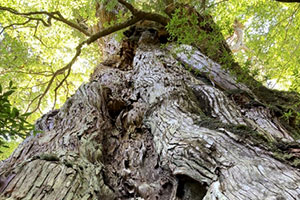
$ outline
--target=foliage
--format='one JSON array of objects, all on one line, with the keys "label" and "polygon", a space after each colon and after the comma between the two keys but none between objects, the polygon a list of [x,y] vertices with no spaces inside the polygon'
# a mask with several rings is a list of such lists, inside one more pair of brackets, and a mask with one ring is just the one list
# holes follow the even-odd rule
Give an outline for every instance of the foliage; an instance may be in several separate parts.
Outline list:
[{"label": "foliage", "polygon": [[[0,27],[2,27],[0,38],[0,56],[1,60],[0,67],[0,82],[6,82],[12,79],[18,86],[14,100],[21,108],[27,111],[36,109],[41,113],[34,113],[30,119],[36,119],[38,115],[50,109],[55,108],[62,104],[82,82],[88,80],[88,75],[99,61],[100,57],[96,44],[92,44],[81,53],[70,74],[66,72],[56,76],[51,85],[47,94],[41,102],[37,101],[43,91],[45,91],[55,71],[64,67],[72,58],[75,53],[75,47],[87,37],[81,32],[60,21],[52,20],[49,26],[42,25],[50,18],[46,15],[40,14],[34,16],[44,21],[30,20],[22,15],[16,15],[0,9]],[[300,44],[298,33],[300,25],[299,12],[299,4],[287,4],[271,1],[254,0],[250,1],[194,1],[178,0],[174,2],[192,5],[199,11],[211,14],[217,22],[226,38],[233,34],[233,23],[236,18],[245,25],[245,44],[250,50],[246,52],[242,51],[236,53],[236,57],[245,69],[267,84],[298,90],[300,83],[298,70],[300,49],[296,44]],[[59,1],[55,0],[37,2],[32,0],[25,1],[19,0],[5,0],[1,2],[1,6],[15,9],[19,12],[35,12],[39,11],[54,12],[59,11],[64,18],[75,24],[84,24],[88,27],[92,27],[97,22],[96,11],[96,4],[106,2],[106,10],[113,10],[115,6],[119,4],[117,0],[112,1],[102,0]],[[167,27],[172,39],[176,37],[179,42],[192,44],[198,41],[205,41],[206,35],[196,30],[195,25],[199,25],[194,15],[187,16],[184,10],[177,10]],[[167,16],[164,12],[167,0],[153,0],[149,1],[135,0],[128,1],[138,9],[149,12],[154,12]],[[130,17],[129,12],[120,12],[117,20]],[[54,89],[62,83],[61,87],[55,91]],[[111,21],[110,25],[115,24]],[[67,75],[68,79],[64,81]]]},{"label": "foliage", "polygon": [[0,161],[5,159],[9,157],[13,152],[15,148],[19,145],[19,142],[13,141],[9,142],[5,142],[3,146],[0,146]]},{"label": "foliage", "polygon": [[[190,45],[202,40],[201,36],[204,36],[199,34],[198,27],[198,21],[197,16],[193,13],[190,17],[187,12],[187,11],[181,8],[177,8],[172,16],[172,17],[169,23],[166,27],[170,35],[170,39],[174,41],[176,39],[178,43],[184,44],[188,44]],[[182,17],[185,16],[187,17]]]},{"label": "foliage", "polygon": [[[68,63],[74,55],[76,45],[81,41],[85,39],[79,32],[61,22],[52,20],[52,26],[44,26],[42,22],[32,20],[25,24],[28,20],[26,17],[17,15],[1,10],[0,13],[0,44],[0,82],[7,82],[11,80],[18,86],[12,101],[25,111],[33,111],[36,107],[38,112],[34,112],[30,117],[31,120],[36,118],[42,113],[57,106],[62,104],[82,82],[88,80],[87,75],[98,61],[99,54],[96,45],[92,45],[84,51],[74,66],[69,78],[55,94],[54,89],[64,78],[66,73],[57,76],[44,100],[39,105],[37,100],[41,94],[46,88],[54,72]],[[10,7],[21,12],[31,12],[44,10],[49,12],[60,11],[64,17],[75,23],[78,18],[87,19],[86,24],[94,24],[96,18],[91,16],[95,16],[95,2],[86,0],[74,1],[33,1],[10,0],[5,0],[0,3],[2,7]],[[47,22],[47,17],[43,15],[37,15],[36,18],[40,18]],[[56,98],[56,102],[54,106],[54,98]]]},{"label": "foliage", "polygon": [[16,87],[13,86],[12,81],[8,85],[6,90],[3,89],[1,83],[0,86],[0,111],[1,109],[0,118],[0,146],[3,146],[4,142],[13,139],[13,140],[19,137],[23,138],[27,135],[28,135],[31,130],[33,130],[33,125],[32,125],[26,121],[26,117],[31,113],[20,114],[20,112],[17,108],[12,106],[9,100],[9,98],[15,91]]},{"label": "foliage", "polygon": [[[152,0],[148,1],[140,0],[115,0],[111,1],[105,0],[80,0],[76,1],[70,0],[61,1],[57,0],[40,1],[26,0],[2,0],[0,6],[0,83],[14,82],[17,87],[13,89],[15,95],[10,97],[11,102],[24,112],[33,112],[27,120],[32,121],[48,110],[59,107],[74,91],[82,82],[87,80],[95,65],[101,61],[101,55],[96,42],[101,36],[97,36],[93,29],[98,21],[96,15],[98,3],[105,3],[107,11],[112,12],[116,6],[130,8],[121,10],[116,14],[116,20],[105,24],[102,31],[107,30],[109,34],[116,32],[120,35],[120,31],[139,21],[135,19],[134,11],[143,12],[143,17],[150,13],[159,14],[159,19],[168,22],[167,28],[171,40],[175,40],[179,43],[207,46],[212,47],[204,50],[209,57],[215,58],[217,44],[223,40],[223,36],[210,34],[198,28],[205,27],[206,20],[199,22],[197,15],[191,14],[184,9],[176,9],[172,16],[167,15],[164,11],[168,3],[172,2],[186,4],[195,8],[202,16],[211,15],[226,38],[230,37],[234,32],[234,21],[237,20],[245,26],[243,41],[248,50],[242,50],[235,53],[235,58],[247,73],[251,74],[266,85],[273,87],[289,90],[300,91],[300,73],[299,69],[300,41],[299,31],[300,25],[300,4],[288,4],[265,0],[240,1],[236,0],[227,1],[215,0],[198,1],[194,0]],[[219,58],[218,62],[225,64],[232,61],[227,59],[229,55],[224,55],[224,58]],[[22,116],[12,108],[9,113],[14,113],[15,117]],[[285,117],[291,119],[291,114],[286,112]]]},{"label": "foliage", "polygon": [[225,1],[211,7],[211,11],[218,23],[222,28],[224,34],[228,37],[233,33],[233,23],[235,18],[245,25],[244,34],[244,41],[249,50],[247,51],[240,51],[236,53],[236,59],[259,80],[269,87],[288,90],[300,91],[300,89],[298,67],[300,63],[299,57],[300,53],[300,39],[299,35],[300,19],[300,4],[294,3],[289,4],[270,1],[253,0],[251,1]]}]

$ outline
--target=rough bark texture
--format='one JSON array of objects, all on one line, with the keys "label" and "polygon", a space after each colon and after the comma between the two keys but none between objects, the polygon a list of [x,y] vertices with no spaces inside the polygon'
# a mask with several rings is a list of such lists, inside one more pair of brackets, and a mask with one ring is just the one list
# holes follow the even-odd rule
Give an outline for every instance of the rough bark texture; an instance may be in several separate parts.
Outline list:
[{"label": "rough bark texture", "polygon": [[[10,158],[0,163],[0,199],[108,199],[112,199],[211,200],[255,199],[260,200],[291,200],[300,199],[299,143],[295,141],[269,108],[259,101],[244,84],[238,83],[216,63],[209,59],[196,49],[189,46],[181,46],[182,51],[176,51],[175,47],[170,46],[161,48],[154,30],[143,27],[134,31],[124,41],[116,60],[104,62],[97,67],[89,83],[83,84],[72,97],[68,99],[61,109],[49,112],[36,122],[37,126],[43,133],[27,138],[17,149]],[[193,69],[199,69],[202,73],[197,76],[185,69],[186,66]]]},{"label": "rough bark texture", "polygon": [[[118,14],[118,10],[122,9],[120,8],[116,9],[112,11],[107,11],[104,4],[96,3],[96,17],[99,19],[97,24],[96,25],[92,27],[92,33],[94,34],[107,27],[109,23],[110,23],[116,19],[116,15]],[[104,58],[114,54],[118,53],[120,47],[119,46],[119,42],[116,41],[114,37],[116,36],[112,34],[105,37],[103,37],[97,40],[97,43],[99,47],[99,50]]]}]

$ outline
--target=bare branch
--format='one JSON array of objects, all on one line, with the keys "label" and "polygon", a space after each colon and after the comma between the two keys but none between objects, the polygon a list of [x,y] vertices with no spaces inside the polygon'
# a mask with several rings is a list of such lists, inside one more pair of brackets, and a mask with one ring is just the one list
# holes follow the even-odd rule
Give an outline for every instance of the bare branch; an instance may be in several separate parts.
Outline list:
[{"label": "bare branch", "polygon": [[50,71],[34,72],[28,71],[30,72],[25,71],[12,70],[8,71],[5,71],[0,73],[2,76],[2,74],[11,73],[18,73],[32,75],[39,75],[47,77],[52,76],[52,74],[48,74],[46,73],[51,73]]},{"label": "bare branch", "polygon": [[[60,69],[55,72],[54,73],[49,82],[44,92],[39,96],[38,100],[38,104],[36,108],[32,111],[30,112],[36,112],[39,107],[41,103],[42,99],[43,99],[50,89],[54,80],[58,75],[63,74],[66,70],[70,71],[72,66],[75,62],[77,58],[81,53],[82,46],[87,42],[85,41],[81,43],[76,47],[76,53],[75,55],[69,63],[64,67]],[[62,81],[61,84],[63,83]]]},{"label": "bare branch", "polygon": [[[43,94],[39,94],[39,95],[32,99],[28,105],[25,111],[26,114],[29,110],[31,106],[35,101],[36,100]],[[41,105],[37,105],[37,109],[36,107],[35,112],[39,107]]]},{"label": "bare branch", "polygon": [[39,21],[37,21],[37,22],[33,36],[35,38],[44,46],[47,48],[51,48],[45,44],[42,40],[43,39],[39,38],[36,34],[37,34],[38,27],[39,25]]},{"label": "bare branch", "polygon": [[[67,72],[66,76],[63,79],[56,87],[54,90],[56,96],[57,92],[58,90],[63,84],[67,79],[70,74],[72,66],[75,62],[78,56],[80,56],[82,48],[85,44],[88,45],[94,42],[100,38],[108,35],[120,30],[128,27],[136,23],[141,20],[148,20],[157,22],[163,25],[167,25],[170,19],[158,14],[140,11],[136,9],[130,4],[122,0],[117,0],[126,7],[132,12],[133,16],[128,20],[122,23],[117,24],[96,33],[92,35],[85,30],[80,27],[76,24],[67,20],[58,12],[51,12],[39,11],[35,12],[21,13],[11,8],[3,7],[0,6],[0,10],[4,10],[12,13],[16,15],[27,16],[35,15],[40,14],[48,15],[49,17],[47,24],[51,24],[51,18],[55,19],[69,25],[69,26],[74,28],[90,36],[87,40],[80,43],[76,48],[76,52],[74,56],[70,62],[64,67],[54,72],[51,78],[48,83],[46,88],[43,93],[34,98],[29,105],[26,112],[27,112],[30,107],[34,101],[38,99],[37,106],[30,112],[34,112],[39,109],[41,102],[50,89],[56,77],[62,74],[64,74],[66,70]],[[43,20],[39,18],[31,18],[29,19],[34,20],[41,21],[45,25]],[[56,102],[56,98],[55,96],[55,100]],[[55,101],[54,105],[55,106]]]},{"label": "bare branch", "polygon": [[[7,11],[11,13],[16,15],[25,16],[30,19],[34,20],[38,20],[42,22],[45,26],[50,26],[51,24],[51,20],[52,18],[58,21],[60,21],[77,30],[81,32],[87,36],[88,36],[92,35],[86,30],[79,26],[79,25],[68,20],[63,17],[60,12],[57,11],[55,12],[37,11],[33,12],[25,12],[23,13],[16,10],[8,7],[4,7],[0,6],[0,10]],[[46,15],[49,17],[47,21],[47,22],[40,18],[35,18],[29,17],[27,16],[32,16],[34,15]]]},{"label": "bare branch", "polygon": [[44,26],[49,27],[51,26],[51,23],[48,22],[50,20],[47,20],[47,22],[43,19],[41,18],[29,17],[25,17],[31,20],[34,20],[38,22],[42,22]]},{"label": "bare branch", "polygon": [[19,26],[24,25],[30,22],[31,20],[32,19],[28,19],[28,20],[22,23],[14,23],[7,26],[3,27],[1,31],[0,32],[0,36],[4,31],[5,29],[15,26]]},{"label": "bare branch", "polygon": [[[55,89],[56,90],[62,85],[69,75],[71,70],[72,65],[74,64],[78,56],[80,56],[82,48],[86,43],[88,45],[94,42],[98,39],[105,36],[120,30],[134,24],[140,20],[142,20],[138,18],[133,18],[129,20],[119,24],[117,24],[113,26],[98,32],[93,35],[88,39],[80,43],[76,48],[76,52],[74,56],[70,62],[64,67],[56,71],[55,71],[48,84],[44,92],[39,96],[38,97],[38,103],[35,109],[30,112],[34,112],[38,110],[42,100],[48,92],[53,84],[54,80],[58,75],[63,74],[67,69],[68,71],[66,77],[63,79]],[[36,100],[37,98],[33,99]]]},{"label": "bare branch", "polygon": [[58,90],[63,84],[67,79],[69,77],[71,70],[71,68],[69,68],[67,73],[65,77],[64,77],[62,81],[61,80],[59,84],[58,84],[54,90],[55,96],[54,104],[53,105],[53,109],[55,109],[56,102],[57,96],[57,92]]}]

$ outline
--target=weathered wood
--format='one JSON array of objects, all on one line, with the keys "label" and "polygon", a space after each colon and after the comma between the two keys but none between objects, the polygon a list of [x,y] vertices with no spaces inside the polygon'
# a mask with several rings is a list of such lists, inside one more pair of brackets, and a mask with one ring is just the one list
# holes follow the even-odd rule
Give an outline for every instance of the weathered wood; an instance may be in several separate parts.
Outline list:
[{"label": "weathered wood", "polygon": [[[145,28],[135,40],[138,44],[127,48],[135,48],[130,53],[133,59],[130,68],[122,68],[120,62],[110,62],[110,66],[105,66],[106,62],[99,65],[90,82],[81,86],[73,96],[68,99],[61,109],[50,112],[37,121],[37,126],[43,133],[27,138],[16,150],[10,158],[0,163],[1,199],[166,199],[178,200],[197,199],[213,200],[218,199],[258,199],[300,199],[300,174],[297,163],[297,152],[297,143],[284,154],[273,149],[280,139],[286,146],[294,140],[265,105],[261,104],[246,86],[238,82],[218,65],[201,53],[188,46],[184,46],[185,51],[174,51],[172,46],[162,48],[155,39],[142,38],[152,35]],[[198,69],[201,73],[197,76],[185,69],[187,65],[193,69]],[[238,89],[239,93],[227,93]]]}]

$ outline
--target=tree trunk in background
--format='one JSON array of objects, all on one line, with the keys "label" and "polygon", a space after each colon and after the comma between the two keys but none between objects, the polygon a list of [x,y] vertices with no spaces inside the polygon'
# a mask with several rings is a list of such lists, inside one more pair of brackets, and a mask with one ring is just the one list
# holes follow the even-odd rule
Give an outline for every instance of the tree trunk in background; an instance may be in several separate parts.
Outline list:
[{"label": "tree trunk in background", "polygon": [[[106,28],[107,25],[108,27],[110,23],[115,20],[119,10],[123,8],[119,5],[118,4],[117,8],[111,11],[107,11],[106,6],[97,2],[96,5],[96,16],[98,19],[98,23],[94,26],[92,28],[92,33],[94,34]],[[112,34],[105,37],[101,38],[97,40],[97,45],[98,43],[100,53],[101,53],[103,58],[107,58],[111,55],[115,55],[119,52],[120,48],[120,44],[119,43],[115,38],[115,34]]]},{"label": "tree trunk in background", "polygon": [[[182,45],[179,52],[172,45],[162,48],[152,28],[140,27],[134,29],[124,40],[117,56],[105,61],[96,68],[90,82],[81,86],[73,96],[68,99],[61,109],[52,111],[40,118],[35,125],[44,132],[27,138],[8,159],[0,163],[0,199],[42,199],[46,200],[77,199],[105,200],[120,199],[199,200],[236,200],[256,199],[261,200],[292,200],[300,198],[299,143],[294,140],[290,133],[271,110],[245,85],[239,83],[218,65],[196,49]],[[199,69],[202,73],[197,75],[185,69],[187,66],[194,70]]]}]

